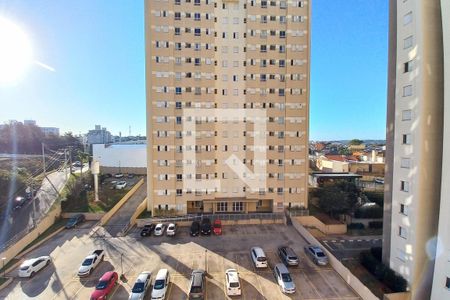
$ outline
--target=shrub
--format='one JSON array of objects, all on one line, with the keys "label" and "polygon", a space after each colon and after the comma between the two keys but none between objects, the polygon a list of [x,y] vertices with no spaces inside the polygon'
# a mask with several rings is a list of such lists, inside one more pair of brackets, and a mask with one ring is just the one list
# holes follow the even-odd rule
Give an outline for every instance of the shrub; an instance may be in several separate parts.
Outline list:
[{"label": "shrub", "polygon": [[383,222],[381,221],[372,221],[368,223],[369,227],[369,228],[376,229],[384,228],[383,227]]},{"label": "shrub", "polygon": [[383,216],[383,208],[377,205],[373,205],[375,206],[362,207],[358,208],[355,212],[355,218],[382,218]]},{"label": "shrub", "polygon": [[382,247],[372,247],[370,250],[370,252],[380,263],[382,259]]},{"label": "shrub", "polygon": [[387,266],[380,262],[371,252],[375,252],[377,256],[379,255],[378,251],[382,252],[380,247],[380,250],[374,250],[361,252],[360,257],[360,262],[366,269],[387,286],[394,292],[402,292],[406,291],[407,286],[407,282],[404,278],[397,274],[391,269]]},{"label": "shrub", "polygon": [[363,223],[351,223],[347,225],[347,227],[349,230],[352,229],[364,229],[365,227]]},{"label": "shrub", "polygon": [[369,191],[365,191],[364,193],[371,202],[375,202],[377,204],[381,207],[383,207],[384,203],[384,194],[383,192]]}]

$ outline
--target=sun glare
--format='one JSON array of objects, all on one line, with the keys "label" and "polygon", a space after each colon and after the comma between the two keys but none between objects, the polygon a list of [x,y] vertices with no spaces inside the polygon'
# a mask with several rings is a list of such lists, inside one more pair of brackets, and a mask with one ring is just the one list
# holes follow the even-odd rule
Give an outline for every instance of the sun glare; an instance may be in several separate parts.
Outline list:
[{"label": "sun glare", "polygon": [[0,17],[0,85],[15,83],[24,73],[31,63],[32,59],[32,53],[31,44],[28,38],[22,29],[12,22],[6,19]]}]

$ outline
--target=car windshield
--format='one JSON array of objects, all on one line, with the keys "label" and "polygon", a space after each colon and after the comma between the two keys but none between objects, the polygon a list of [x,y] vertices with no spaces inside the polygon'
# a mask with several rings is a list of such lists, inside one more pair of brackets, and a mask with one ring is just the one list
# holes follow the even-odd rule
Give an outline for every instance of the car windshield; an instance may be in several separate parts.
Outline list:
[{"label": "car windshield", "polygon": [[261,262],[265,262],[266,260],[266,258],[264,257],[259,257],[258,256],[257,261]]},{"label": "car windshield", "polygon": [[77,219],[76,218],[72,218],[70,219],[69,219],[68,223],[71,224],[75,223]]},{"label": "car windshield", "polygon": [[214,226],[214,228],[219,228],[222,226],[218,223],[215,223]]},{"label": "car windshield", "polygon": [[288,259],[292,260],[296,260],[298,258],[295,256],[289,256]]},{"label": "car windshield", "polygon": [[97,284],[96,288],[97,290],[101,290],[106,289],[108,285],[108,281],[101,281]]},{"label": "car windshield", "polygon": [[318,252],[315,254],[319,257],[325,257],[325,254],[322,252]]},{"label": "car windshield", "polygon": [[26,270],[30,267],[28,266],[23,266],[19,269],[25,271]]},{"label": "car windshield", "polygon": [[168,230],[173,230],[174,228],[173,224],[172,226],[170,226],[169,225]]},{"label": "car windshield", "polygon": [[190,292],[193,293],[201,293],[202,291],[202,290],[201,286],[192,286]]},{"label": "car windshield", "polygon": [[282,278],[282,281],[285,282],[292,282],[292,278],[291,278],[290,274],[286,273],[282,273],[284,274],[281,274]]},{"label": "car windshield", "polygon": [[82,264],[82,266],[90,266],[92,264],[93,260],[94,259],[89,258],[91,259],[85,259]]},{"label": "car windshield", "polygon": [[135,283],[132,289],[132,293],[142,293],[144,290],[144,282],[138,282],[136,283]]},{"label": "car windshield", "polygon": [[156,290],[163,289],[165,285],[165,280],[163,279],[158,279],[160,280],[156,280],[154,284],[154,289]]}]

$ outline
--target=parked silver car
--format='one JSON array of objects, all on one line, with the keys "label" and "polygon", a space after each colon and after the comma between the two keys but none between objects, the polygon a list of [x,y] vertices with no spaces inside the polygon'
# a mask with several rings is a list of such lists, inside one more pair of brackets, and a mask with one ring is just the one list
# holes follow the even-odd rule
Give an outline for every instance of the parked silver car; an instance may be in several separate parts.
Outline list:
[{"label": "parked silver car", "polygon": [[328,264],[328,258],[326,254],[322,249],[320,246],[308,246],[304,248],[305,250],[305,254],[306,254],[312,259],[315,264],[324,266]]},{"label": "parked silver car", "polygon": [[280,263],[276,265],[275,265],[273,273],[280,288],[283,293],[290,294],[295,293],[296,289],[295,283],[294,282],[287,268],[284,264]]},{"label": "parked silver car", "polygon": [[293,249],[287,246],[282,246],[278,248],[278,254],[283,263],[288,266],[298,266],[299,262],[299,259]]}]

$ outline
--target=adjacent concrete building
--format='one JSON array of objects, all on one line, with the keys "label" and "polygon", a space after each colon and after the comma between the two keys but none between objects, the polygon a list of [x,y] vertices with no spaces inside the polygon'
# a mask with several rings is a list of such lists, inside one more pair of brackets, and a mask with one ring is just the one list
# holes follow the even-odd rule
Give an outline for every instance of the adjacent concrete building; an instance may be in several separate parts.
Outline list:
[{"label": "adjacent concrete building", "polygon": [[[449,77],[445,76],[448,84],[444,84],[444,59],[446,68],[445,75],[449,74],[448,62],[448,47],[450,27],[449,5],[447,0],[390,0],[389,73],[387,127],[387,148],[385,186],[385,202],[383,260],[408,281],[411,299],[450,299],[450,290],[444,286],[449,285],[450,269],[449,207],[448,188],[448,158],[442,155],[449,152],[448,141]],[[435,255],[436,240],[439,241],[436,262]],[[445,122],[447,133],[442,130]],[[447,53],[444,57],[444,44]]]},{"label": "adjacent concrete building", "polygon": [[147,154],[146,150],[147,148],[146,144],[92,144],[93,152],[93,160],[98,161],[100,165],[100,171],[103,173],[122,173],[147,174]]},{"label": "adjacent concrete building", "polygon": [[148,208],[175,209],[178,213],[251,212],[270,212],[283,210],[285,206],[307,206],[310,48],[310,1],[208,0],[145,0],[146,35],[147,128],[148,146]]},{"label": "adjacent concrete building", "polygon": [[86,136],[86,142],[88,145],[97,144],[106,144],[111,142],[112,141],[112,137],[110,132],[104,127],[103,128],[99,125],[95,125],[95,129],[93,130],[89,130]]}]

